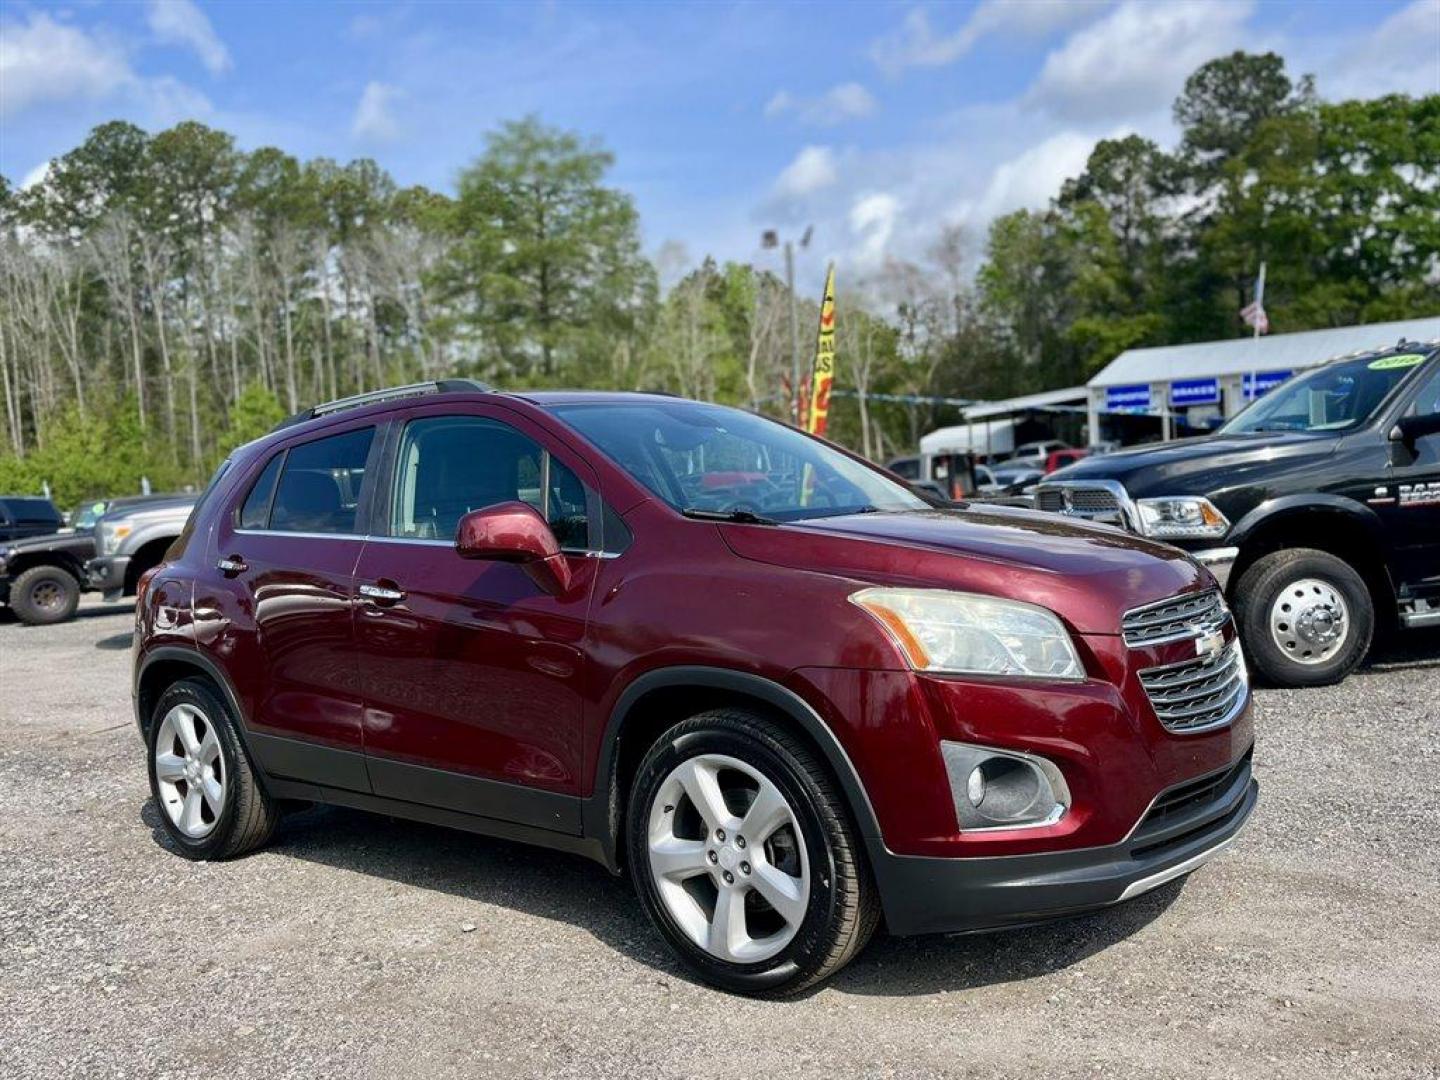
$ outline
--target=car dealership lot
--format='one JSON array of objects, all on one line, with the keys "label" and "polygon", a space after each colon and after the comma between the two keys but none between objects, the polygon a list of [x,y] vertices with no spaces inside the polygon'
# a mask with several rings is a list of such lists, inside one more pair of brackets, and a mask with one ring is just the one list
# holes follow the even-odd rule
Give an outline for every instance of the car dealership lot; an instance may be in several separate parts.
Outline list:
[{"label": "car dealership lot", "polygon": [[792,1003],[765,1003],[730,997],[686,980],[624,885],[583,859],[327,807],[289,818],[270,848],[232,864],[192,864],[166,850],[149,795],[128,700],[131,608],[87,599],[74,623],[31,629],[0,615],[0,1074],[23,1076],[236,1075],[736,1076],[753,1074],[839,1076],[1440,1076],[1440,847],[1434,839],[1434,792],[1440,777],[1440,635],[1413,635],[1336,689],[1260,693],[1256,721],[1260,810],[1237,844],[1190,880],[1095,916],[990,938],[878,939],[828,987]]}]

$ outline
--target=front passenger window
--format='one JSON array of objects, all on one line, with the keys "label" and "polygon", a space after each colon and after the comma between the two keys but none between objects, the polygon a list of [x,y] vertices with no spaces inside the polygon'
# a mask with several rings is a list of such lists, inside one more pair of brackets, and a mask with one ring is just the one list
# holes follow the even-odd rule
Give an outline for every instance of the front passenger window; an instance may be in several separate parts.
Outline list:
[{"label": "front passenger window", "polygon": [[406,426],[398,459],[393,534],[400,537],[453,540],[463,514],[503,502],[522,501],[530,504],[547,519],[563,550],[587,550],[589,533],[587,491],[573,472],[528,437],[498,421],[468,415],[417,419]]}]

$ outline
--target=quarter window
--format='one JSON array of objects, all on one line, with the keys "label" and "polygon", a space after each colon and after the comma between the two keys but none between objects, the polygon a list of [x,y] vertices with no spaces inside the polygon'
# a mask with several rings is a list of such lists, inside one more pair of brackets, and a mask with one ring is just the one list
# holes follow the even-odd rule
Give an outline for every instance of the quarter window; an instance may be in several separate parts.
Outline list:
[{"label": "quarter window", "polygon": [[546,518],[563,549],[587,550],[589,532],[588,495],[575,473],[533,441],[504,423],[479,417],[453,416],[418,419],[407,425],[399,453],[392,530],[399,537],[448,540],[454,538],[460,518],[468,512],[507,501],[526,501]]},{"label": "quarter window", "polygon": [[285,456],[268,521],[268,529],[281,531],[349,534],[357,532],[358,503],[374,428],[365,428],[291,447]]}]

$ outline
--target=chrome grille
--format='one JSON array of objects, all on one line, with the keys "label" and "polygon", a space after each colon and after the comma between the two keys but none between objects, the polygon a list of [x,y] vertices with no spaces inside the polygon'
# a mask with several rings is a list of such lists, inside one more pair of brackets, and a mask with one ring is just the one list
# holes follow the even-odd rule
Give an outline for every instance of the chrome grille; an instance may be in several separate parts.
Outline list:
[{"label": "chrome grille", "polygon": [[1066,481],[1041,483],[1037,488],[1035,495],[1037,509],[1048,512],[1126,526],[1126,499],[1120,486],[1112,482],[1092,482]]},{"label": "chrome grille", "polygon": [[1159,720],[1166,729],[1178,733],[1195,733],[1229,723],[1244,701],[1248,678],[1238,641],[1220,651],[1176,664],[1147,669],[1139,673],[1139,679]]},{"label": "chrome grille", "polygon": [[1219,590],[1209,590],[1175,597],[1127,611],[1122,620],[1122,633],[1127,646],[1134,647],[1154,645],[1177,640],[1200,637],[1222,628],[1228,615]]}]

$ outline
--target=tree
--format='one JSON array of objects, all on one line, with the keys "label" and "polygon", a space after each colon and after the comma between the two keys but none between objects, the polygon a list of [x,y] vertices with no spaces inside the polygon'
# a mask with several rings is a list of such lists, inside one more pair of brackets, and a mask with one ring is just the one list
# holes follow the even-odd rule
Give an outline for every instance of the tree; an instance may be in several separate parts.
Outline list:
[{"label": "tree", "polygon": [[563,363],[593,364],[602,353],[605,334],[626,332],[642,314],[646,295],[653,291],[653,270],[641,254],[637,214],[629,196],[602,183],[614,160],[609,153],[571,133],[548,128],[533,118],[507,124],[489,137],[486,152],[461,175],[453,222],[451,253],[443,272],[449,297],[465,296],[466,323],[503,372],[551,381]]}]

